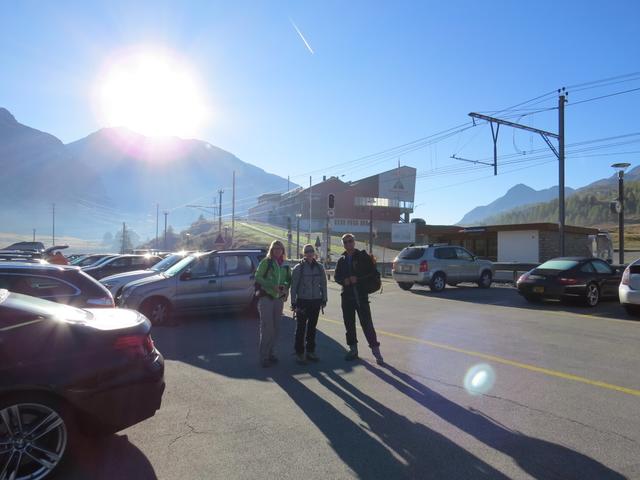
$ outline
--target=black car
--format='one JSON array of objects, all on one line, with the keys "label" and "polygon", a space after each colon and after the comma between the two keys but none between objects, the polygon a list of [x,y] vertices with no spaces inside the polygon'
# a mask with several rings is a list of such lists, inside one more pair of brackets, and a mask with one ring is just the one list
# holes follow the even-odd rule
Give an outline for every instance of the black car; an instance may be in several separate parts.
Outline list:
[{"label": "black car", "polygon": [[113,433],[153,416],[160,406],[164,387],[164,359],[156,349],[149,334],[151,326],[146,318],[134,311],[121,309],[83,310],[27,296],[0,290],[0,471],[1,478],[44,479],[65,460],[84,435],[103,435]]},{"label": "black car", "polygon": [[81,267],[87,267],[96,265],[109,258],[112,258],[118,256],[115,254],[93,254],[89,255],[84,255],[76,258],[70,261],[70,265]]},{"label": "black car", "polygon": [[0,262],[0,289],[6,289],[13,292],[41,298],[81,308],[114,307],[114,301],[110,292],[96,280],[75,267],[46,264],[15,262]]},{"label": "black car", "polygon": [[517,287],[520,294],[529,301],[540,300],[544,298],[555,299],[582,299],[587,306],[595,307],[602,298],[618,298],[618,285],[621,279],[621,275],[619,271],[604,261],[599,259],[582,257],[560,257],[548,261],[521,276],[517,282]]},{"label": "black car", "polygon": [[153,255],[132,255],[119,255],[108,259],[96,265],[83,268],[86,273],[97,279],[116,274],[137,270],[149,269],[157,263],[162,260],[159,256]]}]

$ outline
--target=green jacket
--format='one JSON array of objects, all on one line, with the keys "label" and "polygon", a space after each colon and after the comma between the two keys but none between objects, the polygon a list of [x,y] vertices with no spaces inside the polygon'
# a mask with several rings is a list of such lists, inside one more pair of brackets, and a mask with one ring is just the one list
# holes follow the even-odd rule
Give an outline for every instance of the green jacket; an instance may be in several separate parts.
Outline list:
[{"label": "green jacket", "polygon": [[[289,265],[284,264],[280,267],[276,261],[265,257],[259,264],[256,273],[255,280],[265,291],[269,295],[274,298],[278,298],[279,294],[278,285],[285,285],[287,291],[291,284],[291,270]],[[271,263],[271,267],[267,266]]]}]

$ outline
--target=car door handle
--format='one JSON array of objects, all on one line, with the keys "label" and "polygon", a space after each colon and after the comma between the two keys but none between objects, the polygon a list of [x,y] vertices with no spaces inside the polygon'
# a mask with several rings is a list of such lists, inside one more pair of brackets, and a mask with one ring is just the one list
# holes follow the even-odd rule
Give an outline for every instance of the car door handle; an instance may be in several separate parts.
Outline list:
[{"label": "car door handle", "polygon": [[210,279],[208,283],[210,284],[214,284],[217,283],[217,280],[213,279],[211,281]]}]

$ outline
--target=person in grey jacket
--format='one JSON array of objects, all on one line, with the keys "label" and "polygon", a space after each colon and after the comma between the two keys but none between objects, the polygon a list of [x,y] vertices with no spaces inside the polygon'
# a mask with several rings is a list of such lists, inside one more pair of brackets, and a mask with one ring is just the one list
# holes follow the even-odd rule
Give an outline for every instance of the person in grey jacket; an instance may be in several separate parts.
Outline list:
[{"label": "person in grey jacket", "polygon": [[292,309],[295,313],[297,321],[294,346],[298,364],[305,364],[309,361],[319,361],[315,353],[315,346],[316,328],[320,309],[327,305],[327,279],[324,267],[315,258],[315,250],[312,244],[308,244],[303,247],[304,257],[292,270],[291,295]]}]

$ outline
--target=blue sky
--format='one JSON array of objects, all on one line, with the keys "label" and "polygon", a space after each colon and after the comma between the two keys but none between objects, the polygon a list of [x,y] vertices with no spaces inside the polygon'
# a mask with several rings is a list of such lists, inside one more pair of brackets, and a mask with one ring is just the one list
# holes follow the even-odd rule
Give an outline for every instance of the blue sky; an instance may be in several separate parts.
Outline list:
[{"label": "blue sky", "polygon": [[[486,158],[492,154],[491,133],[484,124],[411,152],[402,151],[353,163],[355,160],[469,122],[468,112],[500,110],[571,85],[566,115],[567,145],[640,131],[640,91],[581,104],[577,101],[640,87],[640,75],[619,79],[619,83],[582,84],[640,71],[640,42],[637,35],[640,3],[633,1],[442,2],[430,1],[333,1],[314,2],[218,1],[188,2],[65,2],[5,1],[0,4],[0,71],[0,105],[10,109],[21,123],[52,133],[65,142],[75,141],[104,126],[91,104],[95,80],[106,59],[123,49],[142,46],[173,50],[192,67],[205,87],[211,117],[197,136],[237,155],[243,160],[300,183],[308,183],[309,171],[318,179],[324,174],[356,179],[401,164],[416,166],[420,175],[416,189],[417,214],[431,223],[453,223],[473,207],[490,202],[519,182],[540,189],[557,184],[557,163],[551,158],[535,159],[531,151],[546,146],[539,137],[502,127],[498,153],[518,162],[500,168],[501,175],[491,177],[492,170],[453,160],[451,154],[470,159]],[[604,148],[568,155],[566,184],[576,188],[612,173],[610,164],[621,160],[640,165],[639,143],[613,146],[614,140],[587,145]],[[511,110],[501,115],[551,131],[557,131],[557,112],[553,110],[521,118]],[[557,97],[553,94],[522,107],[535,109],[557,106]],[[309,51],[290,22],[296,24],[315,53]]]}]

